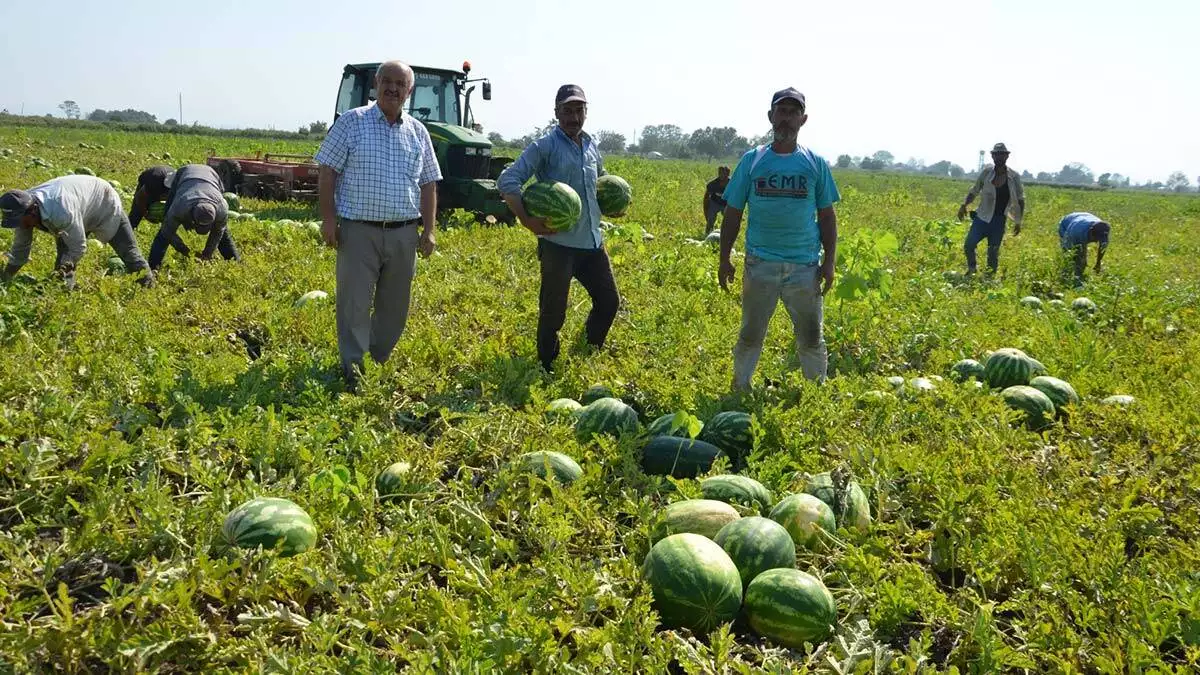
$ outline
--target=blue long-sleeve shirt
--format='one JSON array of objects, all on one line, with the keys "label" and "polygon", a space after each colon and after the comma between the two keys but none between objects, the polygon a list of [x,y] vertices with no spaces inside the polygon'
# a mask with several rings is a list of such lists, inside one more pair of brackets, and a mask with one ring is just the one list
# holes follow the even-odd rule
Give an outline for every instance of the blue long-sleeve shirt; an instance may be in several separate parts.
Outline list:
[{"label": "blue long-sleeve shirt", "polygon": [[520,195],[524,184],[533,176],[539,181],[557,181],[570,185],[581,198],[583,208],[579,219],[571,229],[565,232],[543,236],[547,240],[566,247],[595,250],[603,245],[603,238],[600,228],[600,211],[596,195],[596,179],[605,174],[602,157],[596,145],[588,134],[581,132],[581,144],[576,144],[557,125],[552,131],[528,145],[517,160],[503,171],[496,185],[502,194]]}]

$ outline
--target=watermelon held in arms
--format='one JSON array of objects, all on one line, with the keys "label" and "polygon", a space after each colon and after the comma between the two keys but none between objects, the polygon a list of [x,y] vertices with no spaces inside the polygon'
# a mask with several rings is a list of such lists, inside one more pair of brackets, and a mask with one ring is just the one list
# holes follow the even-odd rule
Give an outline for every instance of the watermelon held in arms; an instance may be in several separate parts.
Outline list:
[{"label": "watermelon held in arms", "polygon": [[582,203],[579,195],[569,184],[555,181],[540,181],[532,184],[525,189],[522,197],[524,206],[527,212],[534,217],[546,219],[546,226],[556,232],[566,232],[575,226],[582,214]]},{"label": "watermelon held in arms", "polygon": [[985,371],[984,375],[988,385],[994,388],[1001,389],[1017,385],[1027,385],[1037,371],[1044,371],[1044,366],[1020,350],[1013,348],[1001,348],[990,354],[985,361]]},{"label": "watermelon held in arms", "polygon": [[796,546],[815,550],[823,547],[823,537],[836,531],[836,521],[832,509],[822,500],[810,494],[792,494],[781,500],[771,511],[769,517],[784,526],[791,536]]},{"label": "watermelon held in arms", "polygon": [[576,437],[581,443],[589,441],[594,435],[603,434],[615,436],[636,433],[641,427],[636,411],[619,399],[606,397],[585,406],[576,416],[575,429]]},{"label": "watermelon held in arms", "polygon": [[796,568],[796,552],[794,543],[784,527],[771,519],[758,516],[751,516],[733,521],[724,526],[714,537],[714,541],[724,549],[738,569],[744,587],[765,570],[778,568]]},{"label": "watermelon held in arms", "polygon": [[706,635],[720,624],[732,621],[742,607],[742,584],[738,569],[725,551],[713,541],[703,536],[690,533],[670,535],[653,545],[643,564],[643,577],[651,588],[655,607],[663,624],[670,628],[686,628],[699,635]]},{"label": "watermelon held in arms", "polygon": [[698,438],[715,446],[731,457],[735,466],[742,466],[750,454],[753,448],[753,437],[751,431],[751,416],[745,412],[735,411],[726,411],[715,414],[705,425]]},{"label": "watermelon held in arms", "polygon": [[692,478],[710,469],[716,458],[723,455],[719,448],[701,440],[668,436],[654,436],[643,447],[641,465],[644,472],[649,475],[670,475],[676,478]]},{"label": "watermelon held in arms", "polygon": [[768,513],[773,501],[770,491],[758,481],[746,476],[726,474],[709,477],[702,481],[700,487],[704,498],[751,507],[763,513]]},{"label": "watermelon held in arms", "polygon": [[596,186],[597,201],[602,215],[609,217],[616,217],[624,214],[632,201],[632,189],[628,182],[618,176],[611,174],[607,174],[597,179]]},{"label": "watermelon held in arms", "polygon": [[160,201],[150,204],[147,208],[145,214],[146,219],[153,223],[160,223],[165,219],[166,211],[166,204]]},{"label": "watermelon held in arms", "polygon": [[690,499],[672,503],[663,509],[651,533],[651,541],[656,542],[669,535],[687,532],[701,535],[711,539],[726,525],[740,518],[738,511],[725,502],[707,499]]},{"label": "watermelon held in arms", "polygon": [[1026,424],[1032,429],[1037,430],[1048,426],[1055,416],[1055,406],[1049,397],[1041,391],[1031,386],[1025,385],[1014,385],[1003,390],[1001,394],[1006,404],[1011,408],[1023,412]]},{"label": "watermelon held in arms", "polygon": [[570,484],[579,478],[582,474],[582,468],[574,459],[565,454],[553,451],[535,451],[520,456],[518,460],[522,469],[543,478],[550,476],[561,484]]},{"label": "watermelon held in arms", "polygon": [[832,596],[820,580],[807,573],[794,569],[771,569],[761,573],[751,581],[745,592],[745,614],[750,627],[757,633],[781,645],[793,648],[803,648],[804,643],[819,643],[831,635],[837,620],[836,607]]},{"label": "watermelon held in arms", "polygon": [[288,557],[311,549],[315,544],[317,533],[311,517],[301,508],[289,500],[278,498],[256,498],[242,504],[229,513],[224,522],[221,533],[222,540],[230,546],[251,549],[261,547],[272,550],[278,546],[282,556]]}]

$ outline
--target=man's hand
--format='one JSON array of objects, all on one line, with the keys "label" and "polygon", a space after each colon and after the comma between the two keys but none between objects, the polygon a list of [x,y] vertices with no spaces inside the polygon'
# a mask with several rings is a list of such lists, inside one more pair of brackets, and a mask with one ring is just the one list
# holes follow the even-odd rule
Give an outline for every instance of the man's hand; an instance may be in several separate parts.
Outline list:
[{"label": "man's hand", "polygon": [[835,277],[835,266],[832,261],[827,260],[821,264],[820,271],[822,280],[821,295],[824,296],[832,289]]},{"label": "man's hand", "polygon": [[720,287],[724,290],[728,290],[728,284],[734,280],[737,271],[728,257],[723,257],[719,265],[718,276]]},{"label": "man's hand", "polygon": [[548,227],[546,219],[529,215],[521,220],[522,224],[534,234],[540,236],[544,236],[556,234],[556,232]]},{"label": "man's hand", "polygon": [[957,213],[957,220],[960,221],[964,220],[967,214],[967,205],[963,203]]},{"label": "man's hand", "polygon": [[325,220],[322,224],[321,232],[323,240],[326,246],[336,249],[339,244],[339,227],[336,220]]},{"label": "man's hand", "polygon": [[1020,234],[1021,230],[1021,223],[1017,222],[1014,222],[1013,233],[1014,236],[1018,236]]},{"label": "man's hand", "polygon": [[1102,272],[1102,270],[1100,262],[1099,261],[1095,264],[1094,268],[1094,272],[1098,274]]},{"label": "man's hand", "polygon": [[422,258],[428,258],[434,251],[436,247],[436,240],[432,231],[424,231],[420,236],[418,244],[418,252]]},{"label": "man's hand", "polygon": [[213,257],[213,253],[205,253],[204,251],[200,251],[196,253],[196,259],[202,261],[211,261]]}]

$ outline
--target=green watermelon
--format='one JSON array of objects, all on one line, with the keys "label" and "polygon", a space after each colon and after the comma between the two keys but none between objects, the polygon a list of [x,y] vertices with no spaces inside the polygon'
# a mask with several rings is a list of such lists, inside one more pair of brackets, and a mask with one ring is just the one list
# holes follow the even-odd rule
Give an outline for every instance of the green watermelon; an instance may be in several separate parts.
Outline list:
[{"label": "green watermelon", "polygon": [[1046,394],[1031,386],[1025,385],[1014,385],[1003,390],[1001,394],[1005,402],[1009,407],[1021,411],[1025,414],[1025,421],[1030,428],[1039,429],[1049,424],[1055,415],[1055,406],[1051,400]]},{"label": "green watermelon", "polygon": [[425,485],[414,479],[409,461],[397,461],[380,472],[376,478],[375,484],[377,493],[380,499],[385,501],[394,500],[399,498],[416,496],[424,492]]},{"label": "green watermelon", "polygon": [[643,564],[643,576],[653,592],[654,604],[663,624],[670,628],[686,628],[701,636],[706,635],[720,624],[732,621],[740,610],[742,601],[742,586],[738,568],[721,547],[706,537],[689,532],[668,536],[653,545]]},{"label": "green watermelon", "polygon": [[602,215],[610,217],[620,216],[625,213],[632,200],[632,189],[628,182],[619,176],[608,174],[597,179],[596,186],[597,201]]},{"label": "green watermelon", "polygon": [[1094,313],[1097,309],[1096,304],[1088,298],[1080,296],[1074,299],[1071,304],[1071,308],[1075,311],[1081,313]]},{"label": "green watermelon", "polygon": [[735,504],[739,504],[752,507],[764,513],[769,511],[773,502],[771,494],[761,483],[749,477],[729,474],[708,477],[701,482],[700,489],[705,498]]},{"label": "green watermelon", "polygon": [[603,398],[618,398],[614,392],[608,386],[597,384],[590,387],[585,391],[581,397],[580,402],[585,406]]},{"label": "green watermelon", "polygon": [[281,555],[287,557],[306,551],[315,545],[317,533],[311,517],[301,508],[289,500],[278,498],[256,498],[242,504],[229,513],[224,522],[221,533],[223,541],[230,546],[252,549],[260,546],[269,550],[279,546]]},{"label": "green watermelon", "polygon": [[1115,394],[1102,399],[1101,403],[1105,405],[1126,406],[1133,404],[1135,402],[1135,398],[1131,395],[1119,394]]},{"label": "green watermelon", "polygon": [[836,608],[832,595],[820,580],[807,573],[794,569],[772,569],[761,573],[751,581],[745,592],[745,614],[750,627],[759,634],[783,646],[799,649],[806,643],[818,644],[832,634],[837,620]]},{"label": "green watermelon", "polygon": [[[691,438],[690,428],[692,421],[702,430],[704,425],[688,413],[671,413],[660,416],[647,426],[647,434],[653,436],[672,436],[682,438]],[[680,414],[686,416],[679,421],[686,419],[686,423],[677,423],[677,418]]]},{"label": "green watermelon", "polygon": [[979,380],[983,380],[985,375],[985,368],[983,364],[973,359],[963,359],[955,363],[951,368],[951,372],[952,378],[958,381],[966,381],[972,378]]},{"label": "green watermelon", "polygon": [[327,299],[328,295],[326,291],[320,290],[312,290],[304,294],[293,303],[293,307],[303,307],[315,301]]},{"label": "green watermelon", "polygon": [[117,255],[110,255],[107,262],[107,269],[110,274],[122,274],[126,273],[127,269],[123,260]]},{"label": "green watermelon", "polygon": [[524,190],[522,198],[525,209],[532,216],[546,219],[546,227],[557,232],[564,232],[573,228],[579,220],[582,212],[582,203],[579,195],[569,184],[555,181],[542,181],[531,184]]},{"label": "green watermelon", "polygon": [[74,174],[81,175],[96,176],[95,172],[91,169],[85,166],[81,166],[74,169]]},{"label": "green watermelon", "polygon": [[568,484],[579,478],[582,474],[582,470],[578,463],[571,457],[562,453],[553,451],[537,451],[521,455],[518,460],[524,470],[545,478],[550,474],[561,484]]},{"label": "green watermelon", "polygon": [[1060,299],[1052,299],[1047,302],[1048,306],[1052,307],[1056,309],[1061,309],[1067,307],[1064,301]]},{"label": "green watermelon", "polygon": [[1035,374],[1035,370],[1044,370],[1044,366],[1020,350],[1013,348],[1001,348],[992,353],[985,362],[985,378],[988,385],[994,388],[1002,389],[1016,385],[1027,385]]},{"label": "green watermelon", "polygon": [[1043,305],[1041,299],[1035,296],[1025,296],[1019,300],[1021,305],[1034,309],[1042,309]]},{"label": "green watermelon", "polygon": [[778,568],[796,568],[796,552],[795,545],[786,529],[772,519],[756,516],[751,516],[733,521],[724,526],[715,536],[714,541],[723,548],[737,567],[744,587],[763,571]]},{"label": "green watermelon", "polygon": [[123,189],[123,186],[119,181],[111,179],[106,179],[109,184],[116,190],[120,193]]},{"label": "green watermelon", "polygon": [[698,438],[715,446],[731,457],[735,465],[740,465],[751,453],[753,446],[753,438],[751,430],[751,416],[745,412],[735,411],[724,411],[716,414],[706,423]]},{"label": "green watermelon", "polygon": [[232,192],[224,192],[222,195],[229,211],[240,211],[241,209],[240,197],[236,194]]},{"label": "green watermelon", "polygon": [[802,488],[804,492],[818,498],[832,510],[837,527],[864,530],[871,525],[870,505],[865,492],[855,480],[849,480],[839,496],[831,471],[814,475],[805,475],[805,481]]},{"label": "green watermelon", "polygon": [[712,538],[727,524],[740,518],[738,511],[725,502],[708,499],[689,499],[670,504],[661,513],[651,533],[651,541],[655,542],[669,535],[688,532]]},{"label": "green watermelon", "polygon": [[166,213],[166,204],[160,201],[150,204],[147,208],[145,215],[146,219],[153,223],[161,223],[165,217]]},{"label": "green watermelon", "polygon": [[650,475],[670,475],[677,478],[691,478],[709,470],[716,458],[724,454],[716,446],[700,440],[667,436],[654,436],[643,446],[641,466],[644,472]]},{"label": "green watermelon", "polygon": [[578,402],[569,398],[560,398],[552,401],[545,407],[545,417],[555,419],[574,418],[584,407]]},{"label": "green watermelon", "polygon": [[836,532],[836,523],[833,511],[824,501],[810,494],[792,494],[778,502],[768,516],[785,527],[798,547],[813,549],[817,549],[823,546],[823,533],[832,533]]},{"label": "green watermelon", "polygon": [[576,415],[575,429],[576,437],[581,442],[588,442],[594,435],[603,434],[617,436],[628,433],[636,433],[641,426],[636,411],[618,399],[605,397],[585,406]]},{"label": "green watermelon", "polygon": [[1043,392],[1051,401],[1057,410],[1069,405],[1076,405],[1080,404],[1080,398],[1072,386],[1063,380],[1045,375],[1034,377],[1028,385]]}]

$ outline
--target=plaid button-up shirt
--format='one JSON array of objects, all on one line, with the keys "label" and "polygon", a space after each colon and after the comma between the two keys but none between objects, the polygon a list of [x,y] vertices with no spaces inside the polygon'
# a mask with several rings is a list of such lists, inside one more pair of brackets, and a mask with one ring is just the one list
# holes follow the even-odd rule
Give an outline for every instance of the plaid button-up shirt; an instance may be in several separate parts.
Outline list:
[{"label": "plaid button-up shirt", "polygon": [[341,219],[377,221],[408,220],[420,217],[420,187],[442,178],[428,131],[417,119],[402,114],[395,124],[390,124],[375,102],[365,106],[351,109],[341,115],[327,134],[315,159],[317,163],[334,169],[339,175],[335,197],[337,213]]}]

